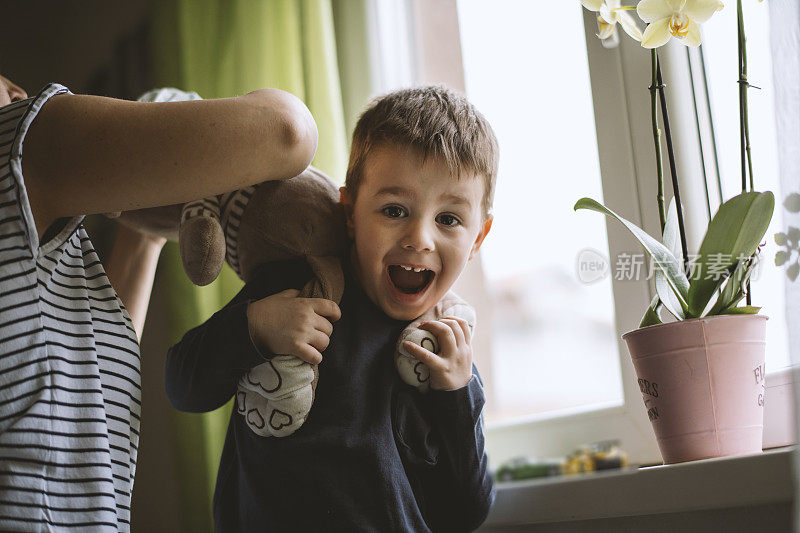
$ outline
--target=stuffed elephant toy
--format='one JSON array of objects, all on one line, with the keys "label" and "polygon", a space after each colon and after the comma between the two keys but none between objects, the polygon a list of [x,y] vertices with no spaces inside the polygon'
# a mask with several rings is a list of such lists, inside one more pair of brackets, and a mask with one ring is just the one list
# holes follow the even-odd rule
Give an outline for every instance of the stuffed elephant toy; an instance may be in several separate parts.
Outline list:
[{"label": "stuffed elephant toy", "polygon": [[[343,208],[339,202],[339,188],[319,170],[310,167],[299,175],[286,180],[270,181],[220,195],[183,204],[120,213],[119,220],[138,229],[178,240],[184,269],[190,280],[197,285],[206,285],[215,280],[225,261],[243,281],[247,282],[259,266],[267,262],[292,259],[305,259],[313,274],[297,297],[329,299],[339,304],[344,290],[345,279],[342,264],[349,248]],[[278,354],[247,372],[239,381],[236,397],[237,410],[245,419],[249,427],[258,435],[280,437],[291,435],[303,425],[313,405],[318,375],[317,367],[294,356]],[[476,316],[474,310],[452,292],[448,292],[434,307],[410,323],[401,333],[394,356],[396,367],[403,381],[424,393],[429,388],[429,373],[427,367],[402,349],[403,341],[410,340],[438,354],[438,340],[429,332],[418,328],[420,323],[448,316],[464,318],[474,331]],[[196,94],[170,89],[160,89],[146,94],[139,100],[156,101],[199,99]]]}]

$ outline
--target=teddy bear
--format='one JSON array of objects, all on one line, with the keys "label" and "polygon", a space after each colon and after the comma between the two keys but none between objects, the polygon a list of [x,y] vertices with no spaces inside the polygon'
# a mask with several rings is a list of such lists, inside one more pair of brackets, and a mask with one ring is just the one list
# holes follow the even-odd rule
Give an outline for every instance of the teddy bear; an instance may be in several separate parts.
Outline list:
[{"label": "teddy bear", "polygon": [[[191,281],[201,286],[211,283],[218,276],[225,261],[243,281],[247,282],[259,266],[267,262],[291,259],[304,259],[314,274],[297,297],[326,298],[340,304],[345,282],[342,261],[349,249],[344,212],[339,200],[338,188],[331,179],[312,166],[291,179],[266,182],[223,194],[179,205],[125,212],[118,216],[121,223],[178,241],[184,270]],[[302,426],[311,411],[318,377],[317,367],[291,355],[276,355],[249,371],[239,380],[235,407],[256,434],[266,437],[284,437],[292,434]],[[429,389],[429,372],[426,366],[405,351],[403,341],[409,340],[435,353],[440,349],[434,335],[418,327],[421,323],[448,316],[464,318],[474,332],[476,316],[472,307],[450,291],[431,309],[410,323],[402,332],[397,342],[394,358],[397,371],[404,382],[424,393]],[[198,95],[173,89],[162,89],[147,93],[139,99],[146,101],[168,101],[184,99],[200,99]]]}]

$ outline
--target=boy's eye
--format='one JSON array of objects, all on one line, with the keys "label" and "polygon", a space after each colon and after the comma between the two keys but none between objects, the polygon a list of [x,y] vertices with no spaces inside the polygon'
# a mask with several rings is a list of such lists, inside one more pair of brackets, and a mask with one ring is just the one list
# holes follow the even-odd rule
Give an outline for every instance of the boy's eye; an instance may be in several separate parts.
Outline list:
[{"label": "boy's eye", "polygon": [[454,215],[448,214],[442,214],[437,217],[437,222],[443,225],[448,226],[457,226],[460,222]]},{"label": "boy's eye", "polygon": [[387,217],[392,218],[399,218],[407,216],[405,210],[399,206],[394,205],[385,207],[382,211]]}]

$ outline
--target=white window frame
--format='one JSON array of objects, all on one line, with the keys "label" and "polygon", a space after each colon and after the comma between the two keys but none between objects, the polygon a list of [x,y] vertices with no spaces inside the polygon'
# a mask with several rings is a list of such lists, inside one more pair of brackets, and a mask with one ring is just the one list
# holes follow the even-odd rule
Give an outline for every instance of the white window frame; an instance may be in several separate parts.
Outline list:
[{"label": "white window frame", "polygon": [[[605,48],[596,36],[597,28],[594,14],[583,11],[604,203],[654,236],[659,232],[658,212],[654,207],[656,195],[654,156],[649,97],[650,56],[634,41],[623,37],[617,47]],[[496,466],[514,456],[535,454],[540,457],[562,456],[579,445],[601,440],[618,439],[633,464],[659,464],[661,458],[652,428],[645,411],[631,360],[621,334],[636,328],[651,298],[652,290],[647,280],[612,280],[623,395],[623,403],[527,416],[488,425],[486,429],[487,447],[492,465]],[[411,83],[441,83],[465,93],[465,85],[456,0],[375,0],[375,10],[388,9],[406,14],[411,46],[410,59],[402,61],[404,67],[411,65]],[[670,117],[684,207],[687,214],[688,247],[696,249],[703,235],[707,218],[702,180],[688,178],[699,175],[701,163],[695,117],[686,111],[686,102],[692,99],[687,55],[681,45],[667,47],[661,52],[670,110]],[[767,383],[769,401],[765,413],[765,448],[789,444],[794,440],[792,404],[791,371],[768,374]],[[490,364],[480,364],[480,357],[491,357],[491,310],[479,256],[470,263],[455,289],[481,311],[481,323],[474,341],[476,358],[485,380],[491,380]],[[610,258],[637,248],[638,244],[620,224],[608,223],[607,227]],[[671,191],[665,152],[666,190]],[[380,62],[379,69],[392,69],[390,62]],[[384,74],[381,79],[391,79],[392,74]]]}]

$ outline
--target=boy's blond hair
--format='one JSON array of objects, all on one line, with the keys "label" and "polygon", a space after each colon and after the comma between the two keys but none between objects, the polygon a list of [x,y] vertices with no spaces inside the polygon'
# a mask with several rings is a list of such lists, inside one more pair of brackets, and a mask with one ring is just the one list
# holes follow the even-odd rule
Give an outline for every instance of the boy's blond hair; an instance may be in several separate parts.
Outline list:
[{"label": "boy's blond hair", "polygon": [[356,199],[368,154],[378,146],[392,145],[413,147],[420,150],[424,160],[431,157],[445,162],[453,176],[472,174],[485,180],[482,210],[485,219],[490,213],[498,165],[498,144],[493,131],[488,122],[465,97],[442,86],[426,86],[396,91],[374,100],[359,118],[354,130],[350,158],[346,178],[346,187]]}]

